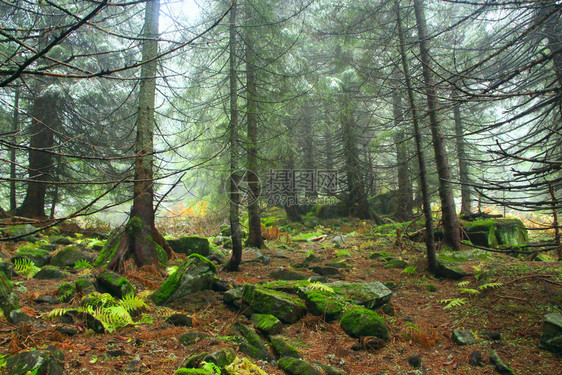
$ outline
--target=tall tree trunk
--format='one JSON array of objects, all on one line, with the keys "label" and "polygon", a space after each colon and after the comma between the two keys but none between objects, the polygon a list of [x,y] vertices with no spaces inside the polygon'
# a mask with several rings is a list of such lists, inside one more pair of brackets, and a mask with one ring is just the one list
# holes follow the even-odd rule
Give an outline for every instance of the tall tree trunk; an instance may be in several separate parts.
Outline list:
[{"label": "tall tree trunk", "polygon": [[230,12],[229,39],[229,71],[230,93],[230,122],[229,126],[230,136],[230,205],[230,220],[232,244],[232,255],[229,261],[224,268],[228,271],[238,271],[242,258],[242,246],[239,219],[240,194],[239,187],[240,179],[238,163],[239,153],[239,147],[238,128],[239,124],[238,97],[238,80],[237,69],[236,46],[236,26],[237,4],[234,4]]},{"label": "tall tree trunk", "polygon": [[420,188],[422,193],[423,209],[426,231],[425,238],[428,267],[429,271],[435,275],[439,275],[439,265],[436,258],[435,249],[433,222],[429,190],[427,180],[427,175],[425,159],[421,138],[421,134],[419,126],[417,111],[415,103],[414,94],[410,76],[409,67],[406,54],[404,36],[400,12],[399,0],[394,0],[397,23],[401,61],[404,73],[404,77],[406,83],[414,130],[414,138],[416,147],[417,157],[420,175]]},{"label": "tall tree trunk", "polygon": [[369,204],[365,192],[361,175],[362,169],[359,162],[359,153],[357,144],[356,129],[357,125],[354,116],[354,107],[352,99],[352,94],[344,89],[342,94],[341,107],[340,111],[341,115],[342,140],[347,182],[347,204],[350,214],[362,219],[370,219]]},{"label": "tall tree trunk", "polygon": [[142,60],[139,95],[136,129],[134,187],[133,185],[134,198],[127,229],[112,260],[108,264],[107,268],[123,271],[123,261],[132,253],[137,266],[152,265],[158,267],[155,243],[157,243],[171,253],[165,241],[155,228],[155,221],[153,203],[154,194],[153,187],[153,141],[155,101],[157,66],[158,46],[158,24],[160,5],[160,0],[148,0],[145,7],[144,32],[142,46]]},{"label": "tall tree trunk", "polygon": [[428,112],[434,150],[436,163],[439,179],[439,193],[441,204],[442,218],[444,229],[445,242],[454,249],[460,249],[460,234],[458,216],[457,218],[453,192],[451,186],[451,177],[449,165],[443,137],[437,115],[437,98],[430,66],[430,59],[427,44],[427,30],[425,17],[423,0],[414,0],[414,7],[420,47],[420,56],[423,67],[423,74],[426,94],[427,98]]},{"label": "tall tree trunk", "polygon": [[453,99],[453,107],[455,128],[456,142],[457,155],[459,166],[459,178],[461,186],[461,214],[467,215],[471,213],[471,200],[470,181],[467,156],[466,153],[466,145],[463,126],[461,118],[460,104],[456,91],[453,91],[452,97]]},{"label": "tall tree trunk", "polygon": [[[303,158],[304,169],[311,171],[315,171],[316,165],[314,156],[314,134],[312,124],[311,108],[309,106],[305,106],[303,110],[304,114],[303,119],[303,137],[302,141],[303,149]],[[313,199],[318,197],[317,185],[317,181],[313,180],[313,185],[311,190],[306,192],[306,197]],[[298,210],[295,206],[295,210],[298,211]],[[300,222],[300,215],[299,220]]]},{"label": "tall tree trunk", "polygon": [[[10,151],[10,211],[15,211],[17,207],[17,200],[16,177],[17,179],[16,170],[16,148],[12,147]],[[20,93],[19,86],[16,86],[15,90],[14,107],[12,125],[13,139],[16,140],[17,135],[19,128],[19,99]],[[15,140],[14,143],[18,143]]]},{"label": "tall tree trunk", "polygon": [[[253,40],[254,36],[254,28],[250,26],[246,29],[245,38],[246,77],[247,113],[247,135],[248,141],[247,150],[248,154],[247,158],[248,166],[247,180],[250,197],[248,205],[249,227],[249,234],[246,244],[253,247],[262,248],[265,246],[261,231],[261,224],[259,208],[259,204],[260,188],[258,174],[258,113],[256,71],[256,57]],[[248,0],[245,5],[246,20],[252,20],[253,16],[252,3]]]},{"label": "tall tree trunk", "polygon": [[52,162],[52,154],[54,143],[54,130],[60,127],[62,121],[61,116],[61,108],[62,106],[60,97],[56,94],[45,94],[35,98],[31,109],[32,121],[30,128],[30,138],[29,163],[28,167],[29,173],[29,182],[27,186],[25,198],[21,205],[16,211],[17,216],[32,217],[45,217],[45,199],[48,182],[51,178]]},{"label": "tall tree trunk", "polygon": [[405,138],[404,127],[403,122],[404,118],[403,114],[402,101],[398,85],[398,70],[392,75],[396,83],[393,92],[393,110],[394,124],[396,131],[394,139],[396,146],[398,189],[398,211],[396,217],[398,220],[405,221],[410,220],[413,216],[413,201],[412,184],[410,179],[409,166],[409,159],[407,142]]}]

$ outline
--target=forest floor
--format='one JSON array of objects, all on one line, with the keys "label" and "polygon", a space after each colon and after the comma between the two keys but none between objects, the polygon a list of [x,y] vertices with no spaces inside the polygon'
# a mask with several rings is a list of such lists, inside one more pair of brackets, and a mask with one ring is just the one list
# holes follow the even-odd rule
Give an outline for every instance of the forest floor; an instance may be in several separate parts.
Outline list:
[{"label": "forest floor", "polygon": [[[355,221],[342,226],[333,220],[314,230],[326,236],[316,241],[296,241],[285,236],[267,243],[268,248],[260,251],[271,259],[267,265],[261,262],[256,251],[246,251],[240,272],[226,273],[220,270],[218,276],[233,285],[254,284],[271,280],[270,271],[288,269],[312,276],[311,270],[293,268],[312,252],[326,263],[341,262],[346,264],[341,276],[327,279],[361,282],[381,281],[393,283],[392,315],[380,313],[389,328],[390,339],[382,349],[352,350],[357,341],[343,331],[337,321],[327,323],[320,317],[308,315],[284,329],[283,333],[303,355],[305,359],[331,365],[350,375],[439,374],[495,374],[489,360],[489,352],[494,349],[516,374],[557,375],[562,374],[562,361],[553,354],[538,348],[545,313],[562,311],[562,264],[558,262],[539,262],[505,255],[485,254],[462,262],[461,267],[472,275],[458,281],[433,278],[425,269],[423,245],[396,236],[396,232],[375,234],[370,223]],[[150,321],[119,329],[112,333],[96,334],[78,325],[79,334],[69,337],[54,329],[60,323],[45,316],[51,309],[79,303],[77,297],[72,302],[49,305],[34,302],[39,295],[56,295],[60,281],[28,279],[18,276],[16,282],[21,308],[39,324],[16,327],[0,317],[0,354],[9,355],[30,349],[42,349],[53,346],[64,352],[66,374],[122,374],[128,372],[150,374],[173,374],[185,357],[202,352],[210,352],[226,347],[233,347],[241,358],[247,356],[238,350],[236,337],[232,327],[235,322],[249,322],[245,316],[224,304],[221,292],[203,291],[168,307],[193,317],[193,327],[172,327],[155,313]],[[156,289],[166,278],[142,269],[129,271],[124,274],[133,284],[139,294]],[[452,341],[451,335],[454,328],[470,329],[477,336],[478,344],[460,347]],[[408,263],[408,268],[385,268],[386,261],[368,258],[374,251],[384,251]],[[183,346],[178,339],[181,334],[192,331],[205,332],[209,337],[189,346]],[[482,367],[469,366],[469,356],[476,350],[482,351],[484,362]],[[414,370],[408,362],[408,357],[419,353],[423,364],[421,370]],[[282,374],[282,370],[271,364],[254,360],[269,374]],[[13,255],[21,244],[3,244],[2,252],[7,256]],[[63,281],[73,281],[85,272],[97,273],[98,269],[71,272]],[[464,304],[448,308],[443,300],[464,298]],[[495,288],[479,290],[478,286],[486,283],[498,283]],[[498,340],[488,339],[489,333],[497,333],[502,337]],[[151,310],[156,313],[157,308],[146,298]],[[333,242],[334,236],[344,236],[343,241]]]}]

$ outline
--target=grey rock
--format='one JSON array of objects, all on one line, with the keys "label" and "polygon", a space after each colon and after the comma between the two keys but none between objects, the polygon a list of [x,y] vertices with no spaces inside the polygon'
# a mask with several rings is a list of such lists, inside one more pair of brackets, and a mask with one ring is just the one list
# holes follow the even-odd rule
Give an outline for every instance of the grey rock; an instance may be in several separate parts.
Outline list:
[{"label": "grey rock", "polygon": [[392,291],[383,284],[377,281],[368,283],[347,282],[340,281],[326,284],[326,285],[332,288],[336,292],[344,295],[355,304],[363,306],[369,309],[376,309],[389,302],[392,296]]},{"label": "grey rock", "polygon": [[43,266],[33,277],[34,279],[47,280],[59,280],[63,278],[64,274],[58,267],[52,266]]},{"label": "grey rock", "polygon": [[180,343],[183,345],[188,346],[196,343],[209,337],[207,334],[195,331],[193,332],[189,332],[181,335],[179,339]]},{"label": "grey rock", "polygon": [[472,352],[469,357],[469,364],[472,366],[483,366],[483,363],[482,354],[480,351],[476,350],[477,351]]},{"label": "grey rock", "polygon": [[254,329],[243,324],[235,324],[234,328],[244,339],[240,345],[240,350],[244,353],[254,358],[259,360],[263,360],[268,362],[274,359],[272,355],[271,355],[262,339],[259,336]]},{"label": "grey rock", "polygon": [[422,365],[422,359],[420,354],[418,353],[417,353],[408,357],[408,362],[412,368],[420,368]]},{"label": "grey rock", "polygon": [[184,314],[176,313],[177,314],[173,314],[166,319],[165,322],[170,324],[174,326],[188,327],[192,327],[193,325],[193,319],[190,317]]},{"label": "grey rock", "polygon": [[72,326],[58,326],[60,327],[56,327],[56,331],[71,337],[76,335],[79,333],[78,329]]},{"label": "grey rock", "polygon": [[122,276],[113,272],[109,271],[105,271],[96,276],[96,288],[101,292],[106,292],[117,298],[122,298],[130,294],[134,295],[135,293],[132,285],[129,280]]},{"label": "grey rock", "polygon": [[309,277],[309,275],[302,274],[288,269],[283,268],[283,269],[274,270],[269,273],[269,276],[275,280],[307,280]]},{"label": "grey rock", "polygon": [[16,309],[11,311],[7,317],[8,321],[17,326],[21,324],[31,324],[35,321],[20,309]]},{"label": "grey rock", "polygon": [[60,302],[55,296],[49,295],[41,295],[35,299],[35,302],[41,304],[47,304],[52,305],[60,303]]},{"label": "grey rock", "polygon": [[495,366],[495,369],[498,373],[503,374],[513,375],[514,373],[512,369],[500,358],[495,350],[494,350],[490,352],[490,359],[491,363]]},{"label": "grey rock", "polygon": [[7,358],[6,363],[7,372],[11,375],[24,375],[32,373],[39,375],[62,375],[64,372],[64,356],[62,352],[58,350],[33,350],[31,351],[25,351],[11,357]]},{"label": "grey rock", "polygon": [[271,336],[270,339],[270,343],[275,353],[280,357],[285,357],[302,358],[302,354],[292,345],[291,345],[286,337],[282,336]]},{"label": "grey rock", "polygon": [[86,251],[79,246],[73,245],[64,248],[59,251],[52,257],[51,262],[52,265],[60,267],[74,267],[75,263],[79,261],[87,261],[91,264],[93,264],[97,256]]},{"label": "grey rock", "polygon": [[452,338],[455,343],[460,346],[472,345],[477,343],[476,339],[470,330],[460,329],[454,329],[452,334]]},{"label": "grey rock", "polygon": [[189,255],[194,254],[198,254],[204,256],[209,255],[210,251],[210,245],[208,239],[204,237],[191,236],[188,236],[177,239],[173,239],[167,240],[168,244],[172,248],[174,252]]},{"label": "grey rock", "polygon": [[540,344],[540,348],[547,350],[556,354],[562,357],[562,314],[558,313],[545,314],[543,322],[543,327]]}]

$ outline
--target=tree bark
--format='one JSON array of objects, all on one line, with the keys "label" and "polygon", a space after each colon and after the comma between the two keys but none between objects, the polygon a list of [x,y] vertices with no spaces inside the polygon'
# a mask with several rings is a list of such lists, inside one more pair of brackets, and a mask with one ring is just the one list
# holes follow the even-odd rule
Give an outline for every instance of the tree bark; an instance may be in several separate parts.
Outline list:
[{"label": "tree bark", "polygon": [[396,133],[394,138],[396,146],[396,156],[398,184],[398,206],[397,219],[401,221],[411,220],[413,216],[413,201],[412,184],[410,179],[409,166],[409,159],[407,143],[405,138],[403,121],[404,119],[402,105],[402,101],[398,85],[398,70],[392,75],[396,83],[393,92],[393,109],[394,125],[396,129]]},{"label": "tree bark", "polygon": [[[15,211],[17,207],[17,203],[16,172],[16,148],[12,147],[10,151],[10,210]],[[19,101],[20,91],[18,86],[16,86],[15,90],[14,107],[12,123],[12,131],[14,135],[13,138],[15,140],[18,132],[19,128]],[[17,143],[16,141],[13,143]]]},{"label": "tree bark", "polygon": [[426,251],[429,271],[434,275],[439,275],[439,265],[436,258],[433,225],[433,221],[429,191],[427,180],[427,175],[425,159],[421,140],[421,136],[416,106],[406,53],[400,10],[399,0],[394,0],[399,40],[400,55],[401,59],[411,112],[414,131],[414,137],[420,176],[420,188],[422,193],[423,209],[425,224],[425,235]]},{"label": "tree bark", "polygon": [[458,100],[458,96],[453,90],[453,106],[455,129],[457,154],[459,169],[459,178],[461,186],[461,208],[460,215],[467,215],[471,214],[471,200],[470,181],[468,163],[466,152],[466,144],[464,136],[464,131],[461,117],[460,104]]},{"label": "tree bark", "polygon": [[449,165],[443,137],[437,115],[437,98],[430,66],[430,61],[427,43],[427,31],[423,0],[414,0],[414,7],[420,47],[420,56],[422,64],[425,89],[427,98],[428,112],[436,163],[439,179],[439,193],[441,204],[442,218],[444,229],[445,242],[454,249],[460,249],[460,237],[459,222],[456,213],[455,203],[451,186],[451,177]]},{"label": "tree bark", "polygon": [[[246,80],[247,110],[247,137],[248,139],[247,152],[248,173],[246,173],[249,192],[248,214],[249,218],[249,233],[246,245],[262,249],[265,245],[261,230],[261,224],[259,208],[260,185],[258,175],[258,113],[256,71],[256,56],[253,43],[254,33],[253,27],[249,26],[246,30],[245,35]],[[250,1],[246,1],[245,7],[246,19],[251,21],[253,18],[252,5]]]},{"label": "tree bark", "polygon": [[148,0],[145,7],[144,32],[142,46],[142,60],[139,95],[136,127],[134,184],[133,188],[134,196],[132,209],[126,230],[115,255],[108,265],[109,269],[123,270],[123,261],[132,253],[137,266],[141,267],[147,265],[159,267],[155,243],[159,244],[170,253],[163,238],[155,228],[155,223],[153,203],[154,194],[153,181],[153,141],[155,101],[157,66],[158,46],[158,24],[160,5],[160,0]]},{"label": "tree bark", "polygon": [[45,151],[53,151],[54,141],[54,131],[61,126],[61,109],[62,105],[60,97],[56,94],[46,94],[35,98],[31,109],[32,121],[30,128],[30,138],[29,163],[28,167],[29,179],[24,200],[21,205],[16,211],[16,215],[25,217],[40,218],[45,217],[45,199],[48,183],[51,178],[52,162],[52,154]]},{"label": "tree bark", "polygon": [[229,190],[230,206],[229,205],[232,246],[232,255],[229,261],[224,268],[227,271],[238,271],[242,258],[242,246],[239,219],[240,194],[239,187],[240,179],[238,163],[239,153],[239,147],[238,128],[239,124],[238,97],[238,80],[237,69],[236,46],[236,26],[237,4],[234,4],[230,12],[229,38],[229,72],[230,94],[230,122],[229,126],[230,136],[230,173]]}]

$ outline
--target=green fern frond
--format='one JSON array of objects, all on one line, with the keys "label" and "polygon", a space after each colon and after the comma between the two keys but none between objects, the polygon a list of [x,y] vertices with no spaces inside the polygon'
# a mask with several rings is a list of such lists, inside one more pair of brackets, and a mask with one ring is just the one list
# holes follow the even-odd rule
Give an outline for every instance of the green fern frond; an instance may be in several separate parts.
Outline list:
[{"label": "green fern frond", "polygon": [[466,302],[467,302],[465,298],[454,298],[452,299],[446,299],[439,301],[442,303],[446,303],[446,306],[443,307],[443,309],[447,309],[455,307],[458,307],[466,304]]},{"label": "green fern frond", "polygon": [[458,283],[457,284],[458,287],[465,287],[469,285],[470,283],[471,282],[464,280],[466,281],[462,281]]},{"label": "green fern frond", "polygon": [[74,311],[78,311],[74,308],[58,308],[51,310],[52,311],[46,313],[46,316],[49,318],[53,318],[60,317],[64,315],[69,312]]},{"label": "green fern frond", "polygon": [[39,272],[40,268],[36,266],[33,262],[26,258],[18,258],[14,260],[14,267],[17,272],[23,274],[27,279],[31,279],[37,272]]},{"label": "green fern frond", "polygon": [[326,285],[319,282],[312,282],[305,288],[310,291],[313,290],[317,290],[322,291],[328,293],[335,293],[334,289]]},{"label": "green fern frond", "polygon": [[503,283],[499,282],[494,282],[492,283],[488,283],[484,284],[479,287],[480,290],[492,289],[496,289],[502,287],[503,285]]},{"label": "green fern frond", "polygon": [[178,312],[170,308],[166,307],[159,307],[156,311],[154,315],[159,318],[167,318],[173,315],[178,313]]},{"label": "green fern frond", "polygon": [[128,294],[121,300],[117,302],[117,306],[121,306],[122,307],[129,312],[137,310],[145,309],[149,308],[145,301],[141,298],[138,296],[132,294]]},{"label": "green fern frond", "polygon": [[74,269],[80,270],[84,269],[88,269],[93,267],[91,263],[84,259],[82,259],[77,261],[76,261],[74,265]]}]

